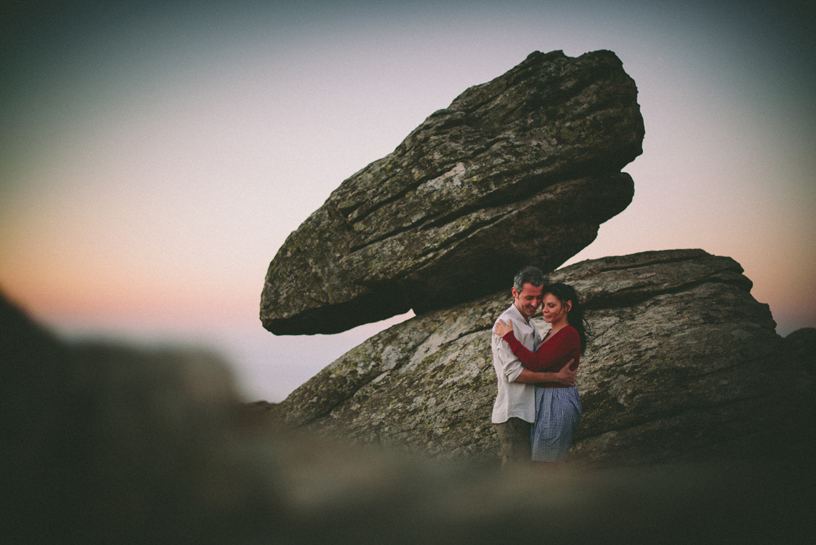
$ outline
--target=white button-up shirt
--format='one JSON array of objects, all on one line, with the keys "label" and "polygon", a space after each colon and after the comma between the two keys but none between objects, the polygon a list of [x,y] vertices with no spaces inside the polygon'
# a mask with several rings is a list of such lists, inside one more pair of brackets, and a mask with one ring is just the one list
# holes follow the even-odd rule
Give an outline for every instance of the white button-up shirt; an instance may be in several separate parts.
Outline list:
[{"label": "white button-up shirt", "polygon": [[[493,423],[503,423],[513,416],[531,423],[535,421],[535,392],[534,385],[514,382],[521,372],[524,366],[512,351],[507,343],[497,334],[493,333],[491,343],[494,368],[498,378],[498,392],[494,405],[491,419]],[[540,333],[532,318],[528,323],[514,304],[509,307],[498,319],[512,324],[515,336],[526,348],[533,350],[541,339]]]}]

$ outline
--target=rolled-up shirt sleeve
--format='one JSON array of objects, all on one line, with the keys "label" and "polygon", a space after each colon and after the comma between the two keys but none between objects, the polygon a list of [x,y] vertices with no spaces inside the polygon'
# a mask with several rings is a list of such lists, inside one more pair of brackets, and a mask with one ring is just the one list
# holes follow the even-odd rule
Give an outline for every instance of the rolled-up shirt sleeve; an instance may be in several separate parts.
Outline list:
[{"label": "rolled-up shirt sleeve", "polygon": [[509,345],[500,337],[494,333],[492,335],[492,342],[494,346],[494,354],[502,369],[505,376],[509,382],[514,382],[522,372],[523,366],[520,360],[513,352]]}]

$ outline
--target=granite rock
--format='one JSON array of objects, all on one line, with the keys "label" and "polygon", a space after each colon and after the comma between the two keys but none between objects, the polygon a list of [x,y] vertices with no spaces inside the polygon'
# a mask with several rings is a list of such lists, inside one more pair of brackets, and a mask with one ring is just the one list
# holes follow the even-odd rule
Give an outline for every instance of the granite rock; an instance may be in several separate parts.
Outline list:
[{"label": "granite rock", "polygon": [[573,59],[557,51],[546,54],[536,52],[505,74],[489,82],[469,88],[444,109],[434,112],[388,156],[373,162],[343,182],[315,212],[284,242],[269,266],[262,293],[260,318],[265,328],[276,334],[335,333],[412,310],[420,315],[500,290],[515,270],[530,263],[551,271],[594,240],[600,224],[625,209],[634,193],[632,177],[619,171],[641,153],[644,130],[634,81],[624,72],[621,61],[610,51],[595,51]]},{"label": "granite rock", "polygon": [[[696,250],[673,250],[612,257],[582,262],[551,273],[551,279],[572,284],[584,300],[592,332],[577,378],[584,414],[569,458],[573,461],[591,464],[645,463],[753,455],[765,447],[768,432],[776,433],[777,445],[796,441],[796,400],[811,381],[803,366],[788,356],[767,305],[758,303],[750,294],[751,283],[735,260]],[[496,379],[491,360],[490,332],[494,319],[513,302],[508,289],[478,300],[418,316],[381,332],[338,359],[291,394],[279,407],[280,414],[292,425],[368,443],[396,446],[440,457],[490,461],[498,457],[499,443],[489,418],[496,393]]]}]

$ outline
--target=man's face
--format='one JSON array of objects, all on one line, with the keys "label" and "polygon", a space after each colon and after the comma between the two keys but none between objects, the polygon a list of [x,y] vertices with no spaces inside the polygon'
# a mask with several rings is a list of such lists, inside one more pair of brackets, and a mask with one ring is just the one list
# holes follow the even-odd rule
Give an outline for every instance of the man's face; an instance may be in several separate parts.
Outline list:
[{"label": "man's face", "polygon": [[514,286],[512,293],[514,297],[516,308],[528,319],[532,317],[535,313],[542,301],[543,286],[535,286],[530,283],[524,283],[520,294]]}]

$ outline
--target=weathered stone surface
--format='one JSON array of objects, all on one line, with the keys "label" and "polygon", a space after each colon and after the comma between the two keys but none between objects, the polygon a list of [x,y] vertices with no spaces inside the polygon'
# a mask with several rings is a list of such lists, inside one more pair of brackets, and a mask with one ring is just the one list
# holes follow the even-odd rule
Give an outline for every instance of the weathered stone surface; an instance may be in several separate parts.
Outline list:
[{"label": "weathered stone surface", "polygon": [[[758,303],[750,295],[751,283],[734,260],[707,254],[701,250],[680,250],[645,253],[587,261],[554,272],[550,279],[573,284],[584,299],[593,332],[577,378],[584,412],[570,459],[590,463],[641,463],[686,458],[757,454],[769,425],[775,427],[777,448],[792,438],[783,424],[797,417],[793,392],[806,388],[812,377],[786,356],[767,305]],[[289,423],[361,441],[400,446],[442,457],[495,460],[499,442],[489,421],[497,381],[491,364],[490,331],[494,320],[512,301],[508,289],[471,303],[424,314],[383,331],[341,357],[290,395],[278,408]]]},{"label": "weathered stone surface", "polygon": [[265,328],[276,334],[332,333],[413,310],[417,315],[473,299],[501,289],[516,270],[529,263],[551,271],[595,239],[599,224],[623,210],[633,198],[633,181],[619,170],[641,153],[644,133],[635,84],[612,51],[597,51],[572,59],[558,51],[545,54],[537,52],[498,79],[468,89],[445,109],[433,113],[390,154],[351,176],[286,240],[269,266],[261,299],[261,319]]}]

